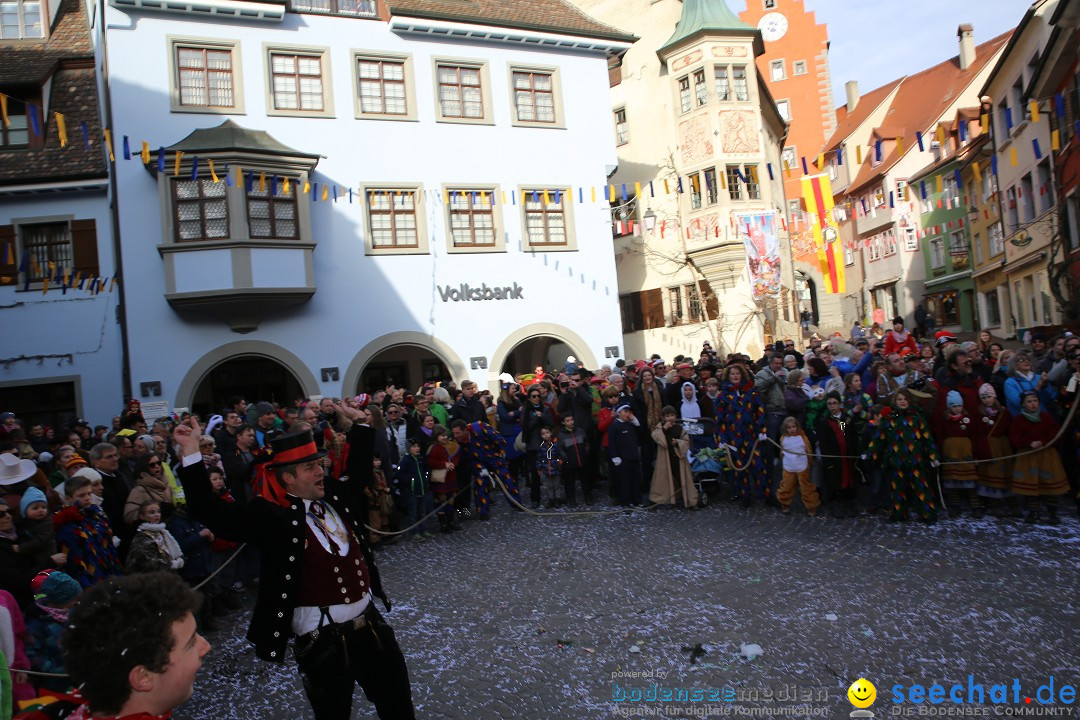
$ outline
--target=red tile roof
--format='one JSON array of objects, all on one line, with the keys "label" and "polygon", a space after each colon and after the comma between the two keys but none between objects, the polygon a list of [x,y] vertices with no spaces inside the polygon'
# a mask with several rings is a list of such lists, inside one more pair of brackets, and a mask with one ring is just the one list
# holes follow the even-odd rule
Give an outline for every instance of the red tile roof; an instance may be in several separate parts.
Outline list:
[{"label": "red tile roof", "polygon": [[877,167],[871,167],[872,150],[867,152],[864,164],[849,186],[848,193],[855,193],[887,172],[908,152],[917,145],[916,132],[925,132],[937,123],[959,95],[969,86],[995,55],[1008,41],[1013,32],[1011,30],[977,46],[975,59],[966,71],[960,69],[958,56],[915,74],[901,79],[900,86],[883,120],[883,127],[904,128],[903,153],[894,148]]},{"label": "red tile roof", "polygon": [[393,15],[428,18],[534,30],[632,42],[636,38],[630,34],[596,20],[563,0],[389,0],[390,10]]},{"label": "red tile roof", "polygon": [[897,85],[901,83],[904,78],[900,78],[860,96],[858,103],[852,112],[848,113],[846,104],[837,108],[837,127],[833,134],[826,143],[825,152],[835,151],[866,119],[888,96]]}]

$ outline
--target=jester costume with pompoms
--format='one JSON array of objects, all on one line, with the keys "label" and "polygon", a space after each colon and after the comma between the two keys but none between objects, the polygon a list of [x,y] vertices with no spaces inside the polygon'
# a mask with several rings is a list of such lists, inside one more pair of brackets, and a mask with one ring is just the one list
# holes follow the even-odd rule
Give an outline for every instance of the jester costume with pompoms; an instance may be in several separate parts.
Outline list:
[{"label": "jester costume with pompoms", "polygon": [[937,451],[929,426],[919,411],[913,406],[903,410],[888,407],[883,410],[876,432],[870,442],[867,454],[874,461],[880,464],[883,476],[891,478],[890,520],[907,520],[913,510],[922,520],[931,521],[936,519],[938,504],[933,486],[936,472],[931,463],[938,460]]},{"label": "jester costume with pompoms", "polygon": [[80,584],[84,588],[88,588],[110,576],[123,574],[123,568],[117,555],[110,526],[104,512],[95,504],[84,509],[72,506],[64,508],[53,516],[57,551],[67,554],[67,561],[61,569]]},{"label": "jester costume with pompoms", "polygon": [[476,511],[479,516],[485,516],[490,512],[491,495],[496,489],[490,475],[499,477],[516,502],[519,497],[515,479],[510,472],[506,455],[506,447],[504,438],[484,422],[470,423],[467,428],[470,438],[468,442],[460,444],[461,463],[469,469],[474,488]]},{"label": "jester costume with pompoms", "polygon": [[763,441],[751,452],[759,436],[766,431],[765,409],[752,381],[747,381],[739,386],[727,381],[722,384],[717,404],[717,434],[721,442],[732,447],[729,457],[737,467],[747,466],[742,470],[734,470],[735,479],[743,500],[748,501],[755,497],[759,499],[771,496],[771,483],[765,465],[762,453],[766,446]]}]

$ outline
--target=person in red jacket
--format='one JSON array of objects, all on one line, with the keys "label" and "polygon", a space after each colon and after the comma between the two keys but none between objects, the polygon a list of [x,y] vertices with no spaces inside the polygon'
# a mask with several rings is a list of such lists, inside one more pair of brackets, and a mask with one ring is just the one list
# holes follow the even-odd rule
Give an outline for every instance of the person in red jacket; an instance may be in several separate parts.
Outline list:
[{"label": "person in red jacket", "polygon": [[1056,448],[1050,445],[1060,429],[1057,421],[1048,413],[1040,410],[1040,397],[1035,391],[1027,391],[1021,397],[1021,413],[1011,419],[1010,440],[1016,453],[1032,450],[1038,451],[1019,455],[1015,460],[1012,484],[1012,493],[1025,498],[1027,510],[1025,522],[1034,523],[1040,520],[1040,501],[1047,507],[1047,524],[1055,525],[1060,523],[1057,513],[1057,507],[1060,496],[1068,492],[1068,481]]},{"label": "person in red jacket", "polygon": [[905,329],[905,324],[902,317],[896,316],[893,320],[893,329],[885,334],[885,356],[894,353],[899,353],[902,348],[906,347],[910,348],[911,352],[918,354],[919,348],[914,338],[910,332]]}]

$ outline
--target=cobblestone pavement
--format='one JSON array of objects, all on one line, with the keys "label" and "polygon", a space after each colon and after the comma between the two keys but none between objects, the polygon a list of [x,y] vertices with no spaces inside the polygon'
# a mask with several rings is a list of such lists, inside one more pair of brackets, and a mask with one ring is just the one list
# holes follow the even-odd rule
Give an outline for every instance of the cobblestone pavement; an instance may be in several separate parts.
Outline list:
[{"label": "cobblestone pavement", "polygon": [[[634,704],[640,716],[701,716],[732,708],[734,717],[747,716],[749,708],[805,704],[767,699],[766,694],[808,694],[819,717],[844,717],[853,709],[844,696],[848,685],[862,675],[878,686],[877,717],[888,714],[893,684],[965,682],[970,673],[987,687],[1017,678],[1029,694],[1053,675],[1058,684],[1080,682],[1080,523],[1070,511],[1059,528],[996,520],[942,520],[937,526],[894,525],[869,517],[838,521],[716,504],[697,512],[669,509],[590,517],[538,518],[507,512],[503,503],[488,523],[470,522],[466,532],[386,548],[379,556],[384,583],[395,605],[388,617],[407,656],[419,719],[606,718],[630,704],[613,702],[613,693],[652,686],[736,692],[735,702],[646,702]],[[293,663],[277,666],[257,661],[243,636],[248,611],[239,611],[225,620],[231,629],[209,635],[214,647],[197,679],[195,697],[175,715],[183,719],[311,718]],[[741,642],[759,644],[765,654],[752,663],[738,657]],[[353,717],[374,718],[373,708],[357,690]],[[656,674],[653,680],[612,675],[636,671]],[[815,717],[806,709],[794,717]]]}]

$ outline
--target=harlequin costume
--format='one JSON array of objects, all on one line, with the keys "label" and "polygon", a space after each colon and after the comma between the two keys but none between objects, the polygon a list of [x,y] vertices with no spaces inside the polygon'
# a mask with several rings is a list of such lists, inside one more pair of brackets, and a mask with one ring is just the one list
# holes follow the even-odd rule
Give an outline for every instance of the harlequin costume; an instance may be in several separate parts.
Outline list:
[{"label": "harlequin costume", "polygon": [[[392,630],[375,606],[374,598],[380,598],[388,612],[390,608],[371,549],[365,540],[363,488],[370,486],[375,430],[355,423],[347,435],[355,468],[362,469],[343,480],[324,478],[325,497],[313,501],[286,494],[280,480],[267,474],[260,479],[259,495],[247,505],[222,502],[212,491],[206,469],[197,453],[183,458],[180,473],[188,495],[189,509],[217,535],[229,540],[253,542],[261,554],[259,592],[247,635],[260,659],[279,663],[285,660],[289,639],[294,638],[297,663],[316,720],[347,720],[350,716],[354,685],[359,683],[382,719],[415,719],[407,667]],[[327,454],[317,449],[310,430],[272,438],[272,467],[308,463]]]},{"label": "harlequin costume", "polygon": [[510,472],[505,452],[505,446],[502,437],[489,426],[481,422],[473,422],[466,427],[471,440],[460,445],[462,464],[468,465],[474,486],[474,492],[476,511],[480,517],[486,517],[490,511],[491,494],[498,490],[489,476],[494,475],[501,480],[516,502],[519,497],[516,481]]},{"label": "harlequin costume", "polygon": [[875,434],[870,441],[867,453],[872,460],[880,464],[884,476],[891,480],[890,520],[906,520],[913,511],[924,521],[933,522],[936,518],[938,504],[932,488],[934,473],[931,463],[937,460],[937,451],[928,424],[916,408],[910,406],[904,411],[889,407],[884,409]]},{"label": "harlequin costume", "polygon": [[764,407],[751,379],[737,386],[729,381],[722,383],[717,409],[717,434],[721,442],[731,446],[730,455],[733,464],[739,466],[748,465],[744,470],[734,470],[735,479],[740,489],[741,498],[744,505],[751,503],[753,498],[772,498],[772,491],[762,454],[763,446],[750,453],[758,437],[766,431]]},{"label": "harlequin costume", "polygon": [[91,505],[84,509],[72,506],[66,507],[53,516],[57,551],[67,554],[67,561],[61,569],[86,589],[110,576],[123,574],[123,568],[116,551],[109,522],[99,506]]},{"label": "harlequin costume", "polygon": [[[1059,497],[1069,491],[1068,481],[1056,447],[1048,445],[1059,432],[1059,425],[1053,417],[1044,411],[1040,411],[1036,417],[1023,411],[1011,419],[1010,438],[1015,453],[1026,453],[1015,458],[1012,482],[1012,492],[1025,498],[1028,514],[1026,518],[1028,522],[1038,521],[1040,501],[1046,505],[1050,522],[1057,523],[1057,505]],[[1034,442],[1041,442],[1043,447],[1035,452],[1028,452]]]}]

